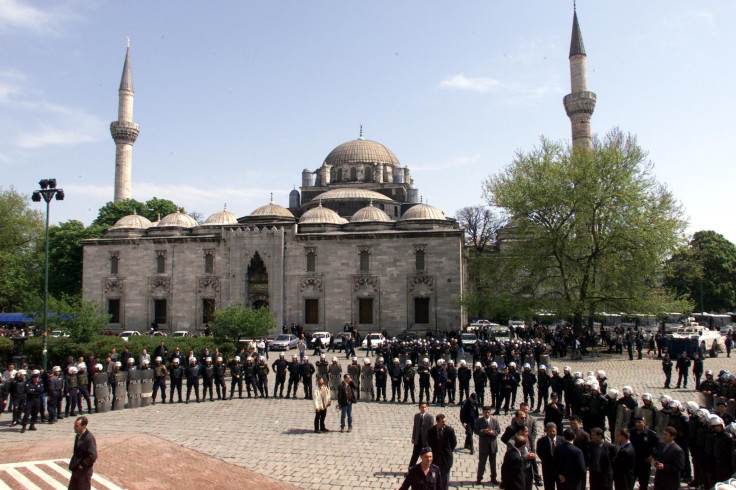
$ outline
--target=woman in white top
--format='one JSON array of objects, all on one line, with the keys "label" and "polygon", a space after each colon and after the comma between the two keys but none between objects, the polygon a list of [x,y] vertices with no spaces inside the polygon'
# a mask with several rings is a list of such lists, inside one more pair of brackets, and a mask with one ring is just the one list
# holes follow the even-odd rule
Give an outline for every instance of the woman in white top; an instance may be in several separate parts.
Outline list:
[{"label": "woman in white top", "polygon": [[314,429],[315,433],[320,432],[328,432],[325,426],[325,420],[327,409],[331,404],[330,391],[325,384],[323,378],[318,378],[318,386],[314,393],[313,397],[315,409]]}]

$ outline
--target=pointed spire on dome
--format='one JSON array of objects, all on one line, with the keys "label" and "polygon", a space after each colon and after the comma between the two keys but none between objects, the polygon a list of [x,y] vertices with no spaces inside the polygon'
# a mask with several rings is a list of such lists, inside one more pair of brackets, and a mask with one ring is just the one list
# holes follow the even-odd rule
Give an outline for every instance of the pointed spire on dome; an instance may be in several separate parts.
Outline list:
[{"label": "pointed spire on dome", "polygon": [[227,209],[227,204],[225,201],[223,211],[226,211]]},{"label": "pointed spire on dome", "polygon": [[363,126],[361,123],[360,128],[359,136],[358,140],[365,140],[364,136],[363,135]]},{"label": "pointed spire on dome", "polygon": [[125,90],[128,91],[133,92],[133,84],[132,71],[130,59],[130,38],[128,35],[127,42],[127,47],[125,61],[119,89],[121,91]]},{"label": "pointed spire on dome", "polygon": [[132,214],[137,215],[137,211],[138,210],[134,209],[134,213]]},{"label": "pointed spire on dome", "polygon": [[271,192],[270,197],[270,204],[274,204],[274,196],[273,192]]},{"label": "pointed spire on dome", "polygon": [[373,207],[373,199],[371,196],[369,203],[369,207]]},{"label": "pointed spire on dome", "polygon": [[582,37],[576,11],[576,6],[574,3],[574,15],[569,57],[576,55],[586,55],[585,51]]}]

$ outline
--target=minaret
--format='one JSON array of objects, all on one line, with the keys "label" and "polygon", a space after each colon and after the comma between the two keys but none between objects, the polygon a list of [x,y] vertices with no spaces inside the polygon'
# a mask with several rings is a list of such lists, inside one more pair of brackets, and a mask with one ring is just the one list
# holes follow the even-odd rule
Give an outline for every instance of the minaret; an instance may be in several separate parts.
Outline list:
[{"label": "minaret", "polygon": [[590,121],[596,104],[596,94],[587,90],[587,78],[586,55],[575,8],[574,14],[569,59],[570,63],[571,83],[571,93],[564,97],[563,101],[567,114],[571,121],[573,145],[578,146],[585,145],[590,148],[592,140]]},{"label": "minaret", "polygon": [[139,135],[139,126],[133,122],[133,104],[134,98],[132,72],[130,61],[130,41],[128,37],[128,44],[119,91],[119,97],[118,120],[111,123],[110,128],[111,134],[116,145],[114,201],[117,202],[131,198],[132,149],[133,145]]}]

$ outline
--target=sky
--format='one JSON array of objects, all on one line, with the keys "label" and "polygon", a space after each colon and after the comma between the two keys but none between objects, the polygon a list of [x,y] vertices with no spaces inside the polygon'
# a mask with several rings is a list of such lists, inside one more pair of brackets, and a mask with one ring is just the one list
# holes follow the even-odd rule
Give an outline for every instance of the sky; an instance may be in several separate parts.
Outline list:
[{"label": "sky", "polygon": [[[0,0],[0,186],[30,194],[42,178],[56,178],[67,197],[51,207],[51,223],[75,219],[90,224],[100,207],[113,199],[115,148],[108,125],[117,118],[117,96],[126,48],[126,36],[130,36],[135,96],[134,119],[141,131],[133,150],[132,198],[142,201],[164,197],[206,217],[224,207],[241,217],[267,202],[272,191],[276,202],[287,207],[289,191],[300,184],[302,168],[317,169],[335,146],[358,137],[361,123],[366,138],[383,143],[409,168],[423,199],[451,216],[461,207],[482,203],[482,182],[512,162],[516,151],[531,151],[542,137],[570,141],[572,132],[561,100],[570,90],[568,55],[573,12],[572,1],[529,0],[522,2],[476,1],[241,1],[237,2],[165,1],[94,2],[90,0]],[[734,81],[736,77],[736,1],[722,0],[706,2],[621,0],[608,2],[579,0],[577,9],[587,56],[589,89],[598,95],[591,127],[599,136],[616,127],[636,135],[654,165],[655,175],[681,202],[689,219],[688,233],[711,228],[736,243],[736,226],[731,207],[736,171],[731,143],[736,136]]]}]

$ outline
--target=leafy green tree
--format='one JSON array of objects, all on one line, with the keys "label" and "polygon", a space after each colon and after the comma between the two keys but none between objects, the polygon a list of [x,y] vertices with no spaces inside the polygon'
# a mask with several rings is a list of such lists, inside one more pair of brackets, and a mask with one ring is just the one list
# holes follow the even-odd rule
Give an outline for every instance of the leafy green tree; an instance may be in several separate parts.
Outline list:
[{"label": "leafy green tree", "polygon": [[133,199],[128,199],[117,202],[107,202],[99,211],[98,216],[92,224],[94,226],[100,226],[106,229],[114,225],[116,221],[125,216],[133,214],[137,214],[143,216],[152,221],[156,221],[160,217],[173,213],[180,209],[175,203],[169,200],[154,197],[144,203]]},{"label": "leafy green tree", "polygon": [[685,224],[682,208],[669,190],[655,179],[651,162],[632,136],[613,129],[603,140],[595,140],[592,147],[572,147],[542,138],[540,146],[528,153],[518,152],[513,162],[499,173],[490,177],[484,184],[484,195],[489,205],[501,208],[510,218],[510,224],[503,230],[500,251],[492,261],[489,273],[495,297],[500,304],[509,304],[514,311],[552,311],[561,317],[571,318],[575,331],[581,331],[585,318],[592,322],[594,314],[601,311],[619,311],[655,313],[674,304],[674,298],[661,292],[657,283],[664,261],[682,241]]},{"label": "leafy green tree", "polygon": [[732,311],[736,308],[736,246],[720,234],[713,231],[700,231],[695,233],[689,242],[678,249],[666,263],[664,285],[679,294],[689,296],[701,311],[719,312]]},{"label": "leafy green tree", "polygon": [[232,341],[236,343],[241,339],[262,337],[270,333],[275,327],[275,322],[271,313],[268,307],[264,307],[259,309],[254,309],[237,304],[233,304],[215,311],[215,320],[212,326],[212,333],[216,337]]},{"label": "leafy green tree", "polygon": [[85,227],[81,221],[72,220],[50,227],[49,232],[49,293],[57,297],[64,295],[81,295],[82,281],[82,247],[81,240],[91,238],[101,238],[104,234],[104,228],[100,226]]},{"label": "leafy green tree", "polygon": [[[72,342],[81,343],[88,342],[94,339],[98,333],[108,328],[110,316],[104,312],[102,304],[97,303],[86,300],[79,295],[74,296],[68,295],[63,295],[59,298],[49,296],[49,314],[48,325],[50,330],[62,330],[70,332]],[[35,302],[35,306],[27,312],[34,316],[38,325],[43,325],[43,300],[39,296]]]},{"label": "leafy green tree", "polygon": [[7,190],[0,189],[0,228],[2,235],[0,242],[0,311],[22,311],[28,302],[41,291],[43,272],[43,253],[39,251],[39,244],[43,246],[44,234],[44,219],[40,210],[31,209],[29,197],[19,193],[12,187]]}]

